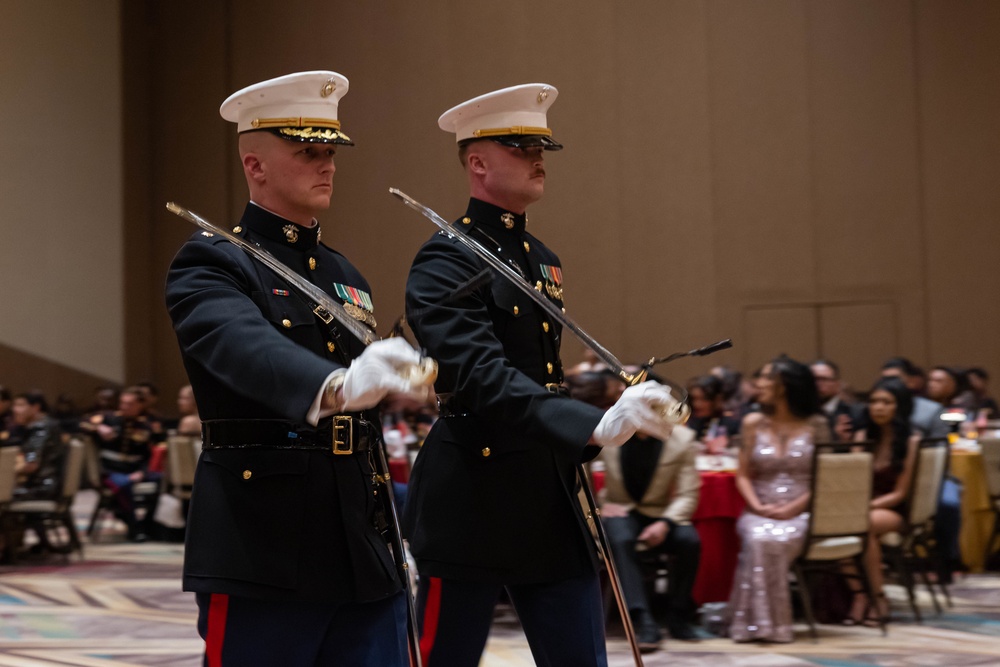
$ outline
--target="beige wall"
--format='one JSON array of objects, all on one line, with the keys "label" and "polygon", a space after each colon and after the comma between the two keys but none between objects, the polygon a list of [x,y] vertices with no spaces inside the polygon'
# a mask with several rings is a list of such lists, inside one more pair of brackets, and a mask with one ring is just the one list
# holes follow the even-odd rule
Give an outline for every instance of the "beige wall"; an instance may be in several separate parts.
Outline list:
[{"label": "beige wall", "polygon": [[[634,361],[732,336],[737,347],[710,360],[681,362],[667,374],[682,379],[719,361],[750,370],[778,352],[835,358],[852,384],[867,386],[884,357],[900,352],[920,363],[980,364],[1000,374],[997,252],[1000,239],[1000,2],[966,0],[661,0],[474,3],[456,1],[352,3],[323,0],[214,2],[139,0],[122,4],[125,193],[126,376],[157,378],[169,392],[184,381],[162,300],[162,284],[169,259],[193,228],[162,210],[173,199],[222,223],[236,220],[246,196],[231,130],[216,112],[225,95],[251,82],[301,69],[332,68],[351,78],[351,90],[340,106],[345,130],[359,144],[339,155],[335,203],[323,220],[324,240],[347,254],[372,281],[380,322],[392,322],[402,310],[402,290],[410,259],[432,228],[385,193],[395,185],[452,218],[464,210],[463,184],[453,145],[434,121],[448,106],[497,87],[532,81],[549,82],[561,90],[549,120],[567,150],[550,156],[547,198],[529,211],[530,228],[561,253],[569,313],[622,358]],[[579,346],[565,342],[567,360],[579,358]]]},{"label": "beige wall", "polygon": [[95,377],[120,381],[125,377],[123,284],[121,82],[121,57],[118,0],[0,0],[0,158],[0,253],[0,284],[4,285],[0,323],[0,382],[22,389],[48,385],[51,378],[73,386],[78,380],[91,389]]}]

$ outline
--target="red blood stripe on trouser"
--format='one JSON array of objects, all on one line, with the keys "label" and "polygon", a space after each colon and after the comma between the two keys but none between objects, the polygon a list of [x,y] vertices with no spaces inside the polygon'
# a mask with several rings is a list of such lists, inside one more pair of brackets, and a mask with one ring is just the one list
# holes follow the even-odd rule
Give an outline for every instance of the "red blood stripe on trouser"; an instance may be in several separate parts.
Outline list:
[{"label": "red blood stripe on trouser", "polygon": [[441,590],[442,582],[440,578],[434,577],[429,577],[429,583],[425,605],[423,624],[423,631],[420,641],[420,649],[423,667],[430,667],[429,659],[434,643],[440,614],[441,602]]},{"label": "red blood stripe on trouser", "polygon": [[207,623],[206,638],[206,647],[205,651],[207,667],[222,667],[222,653],[228,612],[229,594],[212,594],[210,599]]}]

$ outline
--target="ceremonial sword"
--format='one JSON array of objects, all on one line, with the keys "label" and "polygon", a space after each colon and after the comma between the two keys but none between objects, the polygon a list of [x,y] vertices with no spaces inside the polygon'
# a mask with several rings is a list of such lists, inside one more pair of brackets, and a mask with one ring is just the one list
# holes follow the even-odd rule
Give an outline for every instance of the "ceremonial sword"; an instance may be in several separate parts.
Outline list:
[{"label": "ceremonial sword", "polygon": [[[260,246],[253,244],[191,211],[173,202],[167,202],[166,207],[169,211],[209,232],[220,236],[242,249],[283,278],[315,303],[314,314],[327,325],[334,319],[366,346],[379,339],[373,330],[359,320],[354,318],[344,304],[340,304],[318,287],[296,273]],[[378,444],[378,462],[381,468],[375,479],[383,484],[388,500],[387,504],[392,523],[391,543],[396,556],[398,572],[406,590],[409,627],[408,640],[411,667],[422,667],[416,615],[410,590],[408,569],[388,466],[382,446]],[[415,385],[433,384],[437,374],[437,366],[433,359],[423,357],[419,363],[406,367],[404,376]]]},{"label": "ceremonial sword", "polygon": [[[456,225],[445,220],[437,213],[396,188],[390,188],[389,192],[408,206],[426,217],[447,234],[460,242],[528,296],[554,320],[572,333],[604,362],[619,379],[629,386],[639,384],[647,379],[648,371],[658,360],[653,358],[636,372],[630,372],[619,359],[564,313],[562,309],[542,294],[540,290],[525,280],[517,271]],[[685,423],[690,413],[687,403],[687,390],[669,382],[661,382],[670,392],[676,403],[660,408],[663,418],[673,423]]]},{"label": "ceremonial sword", "polygon": [[[628,386],[639,384],[647,379],[649,369],[656,364],[684,356],[700,356],[732,346],[728,339],[702,348],[661,358],[652,358],[635,373],[628,371],[622,362],[571,319],[557,306],[523,278],[518,272],[457,226],[446,221],[434,211],[396,188],[390,188],[389,192],[409,207],[424,215],[444,232],[465,246],[528,296],[554,320],[570,331],[591,350]],[[576,467],[589,509],[587,518],[593,521],[598,547],[604,560],[623,626],[637,667],[643,667],[643,662],[607,536],[600,518],[600,513],[585,469],[582,464]],[[663,382],[675,400],[674,404],[658,407],[663,418],[675,424],[684,424],[690,414],[686,390],[670,383]]]}]

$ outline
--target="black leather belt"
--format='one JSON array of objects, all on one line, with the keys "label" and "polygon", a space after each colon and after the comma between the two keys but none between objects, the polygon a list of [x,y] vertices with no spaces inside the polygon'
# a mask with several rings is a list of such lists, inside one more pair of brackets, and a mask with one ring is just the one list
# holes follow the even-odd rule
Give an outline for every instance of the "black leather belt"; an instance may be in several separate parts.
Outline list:
[{"label": "black leather belt", "polygon": [[317,450],[330,452],[336,455],[348,455],[369,450],[377,437],[377,431],[374,424],[359,417],[348,415],[337,415],[330,418],[323,418],[316,429],[289,421],[264,419],[230,420],[209,420],[203,422],[203,440],[205,449],[233,449],[256,448]]}]

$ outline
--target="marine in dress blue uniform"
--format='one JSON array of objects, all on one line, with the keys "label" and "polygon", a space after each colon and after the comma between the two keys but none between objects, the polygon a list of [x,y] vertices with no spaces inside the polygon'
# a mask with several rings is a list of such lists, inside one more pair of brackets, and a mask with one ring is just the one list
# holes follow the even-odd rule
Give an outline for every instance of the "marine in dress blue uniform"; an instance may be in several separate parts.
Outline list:
[{"label": "marine in dress blue uniform", "polygon": [[[349,334],[321,321],[296,289],[233,244],[208,232],[197,232],[179,251],[168,273],[166,299],[203,424],[204,450],[198,464],[190,509],[184,565],[184,589],[198,594],[200,634],[206,639],[205,665],[366,665],[383,667],[407,664],[405,596],[386,540],[381,487],[374,478],[372,449],[377,443],[375,404],[390,390],[406,390],[409,383],[393,371],[393,362],[415,360],[420,356],[400,340],[377,342],[366,348]],[[251,86],[231,96],[221,107],[223,118],[239,123],[241,155],[252,199],[232,232],[267,251],[374,327],[370,285],[345,257],[322,242],[314,215],[329,206],[335,146],[352,144],[337,121],[338,100],[347,92],[348,79],[332,71],[296,73]],[[333,452],[334,418],[343,442]]]},{"label": "marine in dress blue uniform", "polygon": [[[600,449],[590,443],[621,444],[636,428],[607,417],[606,411],[566,397],[561,391],[560,325],[508,281],[491,275],[486,263],[447,234],[436,234],[421,248],[413,262],[406,289],[407,317],[420,343],[439,364],[438,391],[442,414],[426,439],[412,470],[404,526],[420,575],[417,616],[421,619],[421,650],[425,667],[477,666],[486,641],[495,603],[504,587],[515,606],[537,665],[582,667],[607,664],[595,548],[577,498],[576,465],[594,458]],[[561,308],[564,286],[559,257],[529,232],[526,206],[541,197],[544,186],[544,151],[561,149],[547,125],[546,112],[558,94],[553,86],[529,83],[483,95],[449,110],[439,120],[440,128],[455,133],[473,197],[457,224]],[[594,438],[611,430],[615,437]]]}]

